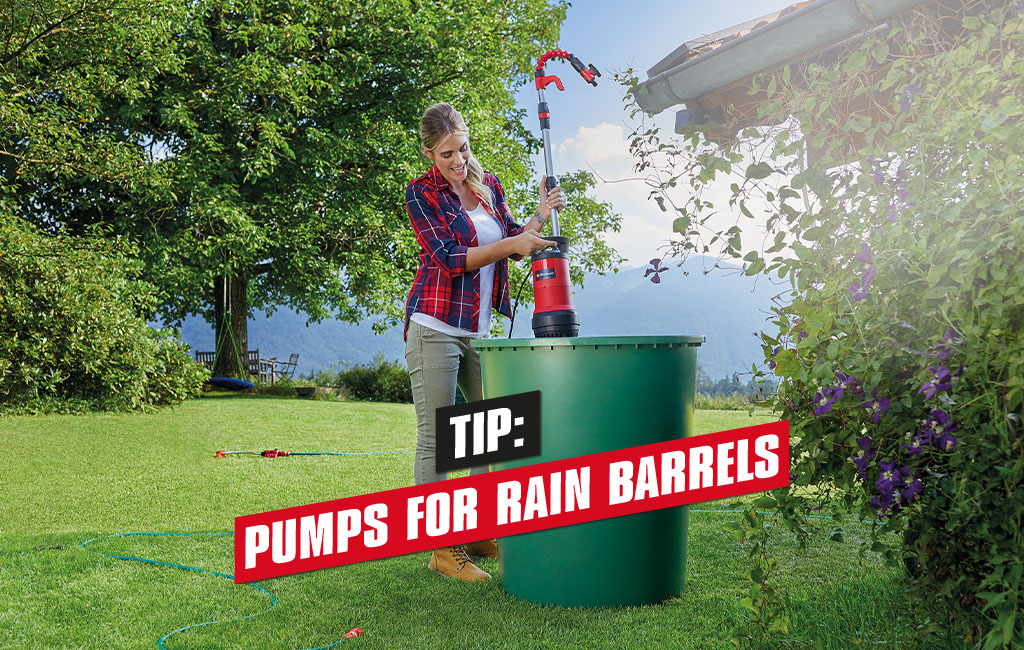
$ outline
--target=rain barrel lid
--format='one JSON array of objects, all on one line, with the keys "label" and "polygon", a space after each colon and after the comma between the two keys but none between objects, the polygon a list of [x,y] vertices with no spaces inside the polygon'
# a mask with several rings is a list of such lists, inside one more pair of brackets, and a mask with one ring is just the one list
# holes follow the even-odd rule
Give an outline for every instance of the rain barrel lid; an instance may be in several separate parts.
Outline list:
[{"label": "rain barrel lid", "polygon": [[482,350],[525,349],[582,348],[619,347],[627,346],[632,347],[650,346],[655,347],[674,347],[678,346],[699,347],[705,340],[705,336],[621,336],[575,337],[527,338],[499,339],[493,338],[472,340],[472,344],[475,349]]}]

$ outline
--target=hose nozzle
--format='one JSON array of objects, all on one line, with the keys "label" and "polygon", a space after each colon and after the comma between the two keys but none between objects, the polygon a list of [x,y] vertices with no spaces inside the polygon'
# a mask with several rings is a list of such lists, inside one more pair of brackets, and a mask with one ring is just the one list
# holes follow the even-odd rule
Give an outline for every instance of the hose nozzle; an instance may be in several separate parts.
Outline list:
[{"label": "hose nozzle", "polygon": [[568,59],[573,68],[582,76],[585,81],[596,87],[597,86],[596,77],[600,77],[601,75],[600,71],[592,64],[585,66],[582,61],[575,56],[576,55],[569,54]]}]

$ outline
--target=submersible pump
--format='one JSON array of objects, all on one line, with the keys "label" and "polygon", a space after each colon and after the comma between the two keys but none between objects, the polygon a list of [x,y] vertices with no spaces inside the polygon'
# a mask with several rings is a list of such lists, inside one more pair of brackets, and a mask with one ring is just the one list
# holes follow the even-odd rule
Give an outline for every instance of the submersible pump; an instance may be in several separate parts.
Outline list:
[{"label": "submersible pump", "polygon": [[[558,210],[551,211],[552,236],[545,238],[555,242],[556,247],[540,251],[532,256],[532,273],[534,286],[535,306],[532,327],[535,338],[554,337],[577,337],[579,332],[579,317],[572,303],[571,286],[569,274],[569,239],[560,235]],[[559,91],[565,91],[562,83],[556,75],[545,76],[544,69],[545,63],[551,59],[566,59],[585,81],[596,87],[596,77],[602,76],[593,63],[586,67],[577,57],[564,50],[556,49],[547,52],[539,58],[535,71],[535,83],[539,98],[538,111],[544,151],[545,173],[544,182],[548,192],[558,185],[553,170],[550,140],[550,112],[545,96],[545,88],[553,82]]]}]

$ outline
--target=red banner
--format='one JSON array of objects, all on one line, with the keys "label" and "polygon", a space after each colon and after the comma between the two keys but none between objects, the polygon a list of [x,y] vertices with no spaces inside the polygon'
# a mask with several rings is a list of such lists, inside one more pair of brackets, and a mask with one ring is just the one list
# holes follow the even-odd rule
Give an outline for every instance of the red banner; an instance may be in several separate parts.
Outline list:
[{"label": "red banner", "polygon": [[784,421],[439,482],[250,515],[235,518],[235,583],[240,583],[553,528],[783,487],[789,484],[789,422]]}]

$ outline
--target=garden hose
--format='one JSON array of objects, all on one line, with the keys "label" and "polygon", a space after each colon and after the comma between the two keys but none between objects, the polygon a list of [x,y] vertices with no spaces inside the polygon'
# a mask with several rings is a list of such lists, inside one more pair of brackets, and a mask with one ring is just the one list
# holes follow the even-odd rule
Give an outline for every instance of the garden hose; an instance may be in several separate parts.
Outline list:
[{"label": "garden hose", "polygon": [[415,451],[394,451],[372,452],[293,452],[274,449],[268,449],[260,452],[250,451],[228,451],[218,450],[215,454],[216,458],[226,457],[228,455],[252,455],[270,458],[298,456],[362,456],[385,455],[411,454]]},{"label": "garden hose", "polygon": [[[234,575],[222,573],[181,564],[159,561],[146,558],[102,553],[86,548],[88,544],[104,539],[124,537],[142,536],[192,537],[221,535],[222,536],[233,536],[234,532],[182,533],[138,532],[112,534],[101,538],[93,538],[80,543],[79,547],[88,552],[97,553],[103,557],[180,569],[227,579],[234,581]],[[227,621],[214,620],[190,625],[176,629],[162,636],[157,642],[157,647],[161,650],[167,650],[165,643],[172,635],[192,629],[222,623],[238,622],[247,620],[278,606],[278,600],[273,594],[257,583],[247,583],[258,592],[270,598],[270,607],[259,612]],[[358,627],[352,629],[340,639],[328,645],[307,650],[326,650],[337,646],[351,638],[361,635],[363,631]]]},{"label": "garden hose", "polygon": [[[234,581],[234,575],[214,571],[186,565],[131,556],[108,554],[86,548],[87,545],[102,539],[120,538],[138,536],[190,537],[211,536],[233,536],[234,532],[178,533],[150,532],[131,532],[129,533],[118,533],[89,539],[79,543],[79,547],[88,552],[97,553],[103,557],[180,569],[227,579]],[[278,600],[274,595],[256,582],[246,583],[262,594],[270,598],[270,607],[259,612],[227,621],[216,620],[193,624],[170,631],[157,641],[157,649],[168,650],[164,643],[173,635],[195,628],[218,624],[245,621],[272,609],[278,605]],[[340,639],[328,645],[306,650],[326,650],[336,647],[345,641],[363,634],[361,628],[356,627],[349,631]],[[713,514],[745,514],[744,510],[718,509],[699,509],[691,508],[689,512]],[[808,518],[833,519],[828,515],[801,515]],[[757,510],[757,514],[767,515],[772,513]],[[410,452],[367,452],[371,453],[412,453]],[[227,453],[257,453],[255,452],[223,452]],[[881,522],[861,522],[878,524]]]}]

